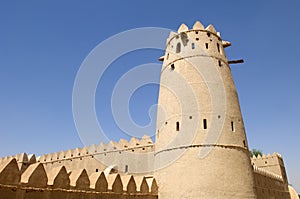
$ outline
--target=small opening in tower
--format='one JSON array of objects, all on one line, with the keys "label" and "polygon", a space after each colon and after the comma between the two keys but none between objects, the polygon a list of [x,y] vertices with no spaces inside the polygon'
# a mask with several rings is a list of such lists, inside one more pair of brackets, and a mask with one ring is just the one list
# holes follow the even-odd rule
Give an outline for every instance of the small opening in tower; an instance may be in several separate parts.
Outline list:
[{"label": "small opening in tower", "polygon": [[195,44],[193,42],[191,45],[192,49],[195,49]]},{"label": "small opening in tower", "polygon": [[177,43],[176,49],[176,53],[180,53],[181,49],[181,44],[179,43]]},{"label": "small opening in tower", "polygon": [[171,69],[174,70],[175,70],[175,65],[173,64],[171,64]]},{"label": "small opening in tower", "polygon": [[200,40],[198,39],[200,38],[196,38],[196,41]]},{"label": "small opening in tower", "polygon": [[205,43],[206,49],[208,49],[208,43]]},{"label": "small opening in tower", "polygon": [[179,122],[176,122],[176,131],[179,131]]},{"label": "small opening in tower", "polygon": [[203,128],[206,129],[207,129],[207,119],[203,119]]},{"label": "small opening in tower", "polygon": [[220,51],[220,46],[218,42],[217,44],[217,49],[219,53]]},{"label": "small opening in tower", "polygon": [[189,116],[189,119],[192,119],[192,116]]},{"label": "small opening in tower", "polygon": [[244,147],[247,147],[246,142],[247,141],[243,140]]},{"label": "small opening in tower", "polygon": [[128,171],[128,165],[125,165],[125,173],[129,172]]},{"label": "small opening in tower", "polygon": [[234,126],[234,122],[232,120],[231,123],[231,129],[233,133],[235,130]]},{"label": "small opening in tower", "polygon": [[222,66],[222,63],[219,59],[218,64],[220,66]]},{"label": "small opening in tower", "polygon": [[210,37],[212,35],[208,32],[207,31],[207,36]]},{"label": "small opening in tower", "polygon": [[167,55],[166,59],[170,58],[169,57],[169,53],[167,53]]},{"label": "small opening in tower", "polygon": [[96,169],[96,173],[97,172],[100,170]]},{"label": "small opening in tower", "polygon": [[195,31],[195,34],[198,34],[198,31]]}]

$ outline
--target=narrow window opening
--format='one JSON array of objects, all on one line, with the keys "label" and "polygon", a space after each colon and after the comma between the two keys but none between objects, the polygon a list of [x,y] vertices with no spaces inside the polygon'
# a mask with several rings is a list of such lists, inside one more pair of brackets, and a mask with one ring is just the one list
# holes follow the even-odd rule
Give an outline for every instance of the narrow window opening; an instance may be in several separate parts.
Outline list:
[{"label": "narrow window opening", "polygon": [[198,31],[194,32],[197,34],[198,34]]},{"label": "narrow window opening", "polygon": [[192,119],[192,116],[189,116],[189,119]]},{"label": "narrow window opening", "polygon": [[220,46],[218,42],[217,44],[217,48],[219,53],[220,53]]},{"label": "narrow window opening", "polygon": [[145,148],[142,148],[142,150],[145,150]]},{"label": "narrow window opening", "polygon": [[169,53],[167,53],[167,55],[166,59],[170,58],[169,57]]},{"label": "narrow window opening", "polygon": [[96,169],[96,173],[97,172],[100,170]]},{"label": "narrow window opening", "polygon": [[193,42],[191,45],[192,49],[195,49],[195,44]]},{"label": "narrow window opening", "polygon": [[207,31],[207,36],[210,37],[212,35],[208,32]]},{"label": "narrow window opening", "polygon": [[244,147],[246,147],[246,141],[245,140],[243,141]]},{"label": "narrow window opening", "polygon": [[167,120],[165,123],[166,124],[168,124]]},{"label": "narrow window opening", "polygon": [[125,165],[125,173],[129,172],[128,171],[128,165]]},{"label": "narrow window opening", "polygon": [[222,63],[219,59],[218,64],[220,66],[222,66]]},{"label": "narrow window opening", "polygon": [[171,64],[171,69],[174,70],[175,70],[175,65],[173,64]]},{"label": "narrow window opening", "polygon": [[200,40],[198,39],[200,38],[196,38],[196,41]]},{"label": "narrow window opening", "polygon": [[232,120],[231,123],[231,129],[234,133],[235,129],[234,126],[234,122]]},{"label": "narrow window opening", "polygon": [[207,129],[207,119],[203,119],[203,128],[206,129]]},{"label": "narrow window opening", "polygon": [[180,53],[181,49],[181,44],[179,43],[177,43],[176,49],[176,53]]},{"label": "narrow window opening", "polygon": [[208,43],[205,43],[206,49],[208,49]]},{"label": "narrow window opening", "polygon": [[179,131],[179,122],[176,122],[176,131]]}]

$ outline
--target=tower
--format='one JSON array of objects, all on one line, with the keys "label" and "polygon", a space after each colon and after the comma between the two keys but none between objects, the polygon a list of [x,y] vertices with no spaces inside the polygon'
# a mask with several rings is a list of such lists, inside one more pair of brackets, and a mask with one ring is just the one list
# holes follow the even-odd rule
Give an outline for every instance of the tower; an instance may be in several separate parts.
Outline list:
[{"label": "tower", "polygon": [[219,34],[211,24],[205,29],[200,22],[196,22],[191,30],[183,23],[177,33],[171,32],[166,44],[165,54],[161,59],[163,63],[161,74],[160,87],[158,103],[157,126],[155,152],[155,177],[158,182],[160,199],[179,198],[220,198],[225,199],[256,198],[254,186],[253,170],[250,161],[250,156],[236,89],[232,77],[230,68],[224,50],[230,43],[222,40]]}]

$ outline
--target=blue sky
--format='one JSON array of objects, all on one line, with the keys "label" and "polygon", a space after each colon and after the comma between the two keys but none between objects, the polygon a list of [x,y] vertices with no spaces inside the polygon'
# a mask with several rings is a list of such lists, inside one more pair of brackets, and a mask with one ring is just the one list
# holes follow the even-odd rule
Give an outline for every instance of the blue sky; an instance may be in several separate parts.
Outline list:
[{"label": "blue sky", "polygon": [[[300,175],[299,171],[300,157],[299,134],[300,130],[299,101],[300,69],[299,65],[300,27],[300,0],[282,1],[220,1],[114,1],[62,1],[53,0],[49,1],[0,1],[0,125],[0,156],[11,155],[22,152],[41,154],[82,146],[74,124],[72,112],[72,91],[75,78],[81,64],[90,51],[102,41],[115,34],[129,29],[141,27],[162,27],[176,30],[183,21],[191,28],[195,21],[199,20],[205,25],[212,23],[221,34],[224,39],[232,42],[232,46],[226,49],[228,59],[244,58],[246,63],[232,66],[232,71],[238,92],[250,148],[262,149],[266,153],[277,151],[283,155],[291,183],[300,191]],[[96,98],[97,115],[101,121],[105,121],[104,130],[109,133],[112,139],[122,137],[111,116],[109,100],[115,80],[136,65],[152,62],[159,63],[156,58],[164,53],[157,50],[144,50],[130,53],[113,63],[98,86]],[[149,122],[148,110],[151,105],[156,103],[158,90],[156,85],[149,85],[138,90],[131,101],[130,110],[134,120],[143,126]]]}]

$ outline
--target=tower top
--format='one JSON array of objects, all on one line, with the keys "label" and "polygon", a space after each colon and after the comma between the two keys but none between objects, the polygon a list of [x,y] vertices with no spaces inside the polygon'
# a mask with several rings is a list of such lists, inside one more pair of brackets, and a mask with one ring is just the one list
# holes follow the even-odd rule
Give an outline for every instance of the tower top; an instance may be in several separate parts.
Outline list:
[{"label": "tower top", "polygon": [[209,25],[205,28],[201,22],[200,21],[196,21],[194,24],[192,29],[189,29],[187,25],[183,23],[180,26],[177,31],[177,33],[180,33],[190,31],[205,31],[210,32],[219,36],[220,38],[220,33],[216,31],[216,30],[212,24]]}]

